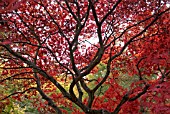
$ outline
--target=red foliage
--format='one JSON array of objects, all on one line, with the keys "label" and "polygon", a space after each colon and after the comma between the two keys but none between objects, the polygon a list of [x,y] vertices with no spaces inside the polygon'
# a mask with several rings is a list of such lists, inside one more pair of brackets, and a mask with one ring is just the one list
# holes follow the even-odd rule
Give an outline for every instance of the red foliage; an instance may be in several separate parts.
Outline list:
[{"label": "red foliage", "polygon": [[[9,84],[4,82],[10,81],[13,86],[17,89],[6,98],[12,97],[17,100],[22,101],[24,94],[27,94],[27,98],[35,102],[34,106],[40,111],[50,112],[65,113],[70,111],[74,114],[87,113],[102,114],[102,111],[125,114],[133,114],[146,112],[155,113],[169,113],[170,107],[169,89],[170,59],[169,18],[169,5],[168,0],[116,0],[100,0],[96,1],[92,0],[32,0],[0,0],[0,40],[1,52],[0,59],[2,62],[0,82],[2,85]],[[125,82],[132,86],[123,85]],[[36,97],[38,93],[42,98]],[[101,89],[106,86],[105,90]],[[101,68],[100,64],[104,65]]]}]

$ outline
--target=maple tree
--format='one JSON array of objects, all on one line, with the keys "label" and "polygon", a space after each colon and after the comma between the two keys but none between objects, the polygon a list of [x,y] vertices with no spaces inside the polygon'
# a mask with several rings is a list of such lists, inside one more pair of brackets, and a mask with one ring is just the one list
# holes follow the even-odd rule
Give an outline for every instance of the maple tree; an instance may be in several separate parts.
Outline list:
[{"label": "maple tree", "polygon": [[26,0],[0,0],[0,33],[0,57],[2,70],[0,80],[1,85],[8,90],[9,85],[13,85],[13,90],[0,96],[1,101],[8,100],[8,101],[0,103],[0,107],[4,108],[4,105],[8,105],[10,97],[19,101],[23,101],[30,98],[34,107],[38,107],[39,112],[47,112],[60,114],[63,113],[69,113],[78,114],[82,113],[91,114],[115,114],[119,113],[126,114],[132,114],[148,112],[153,113],[170,113],[170,58],[169,20],[169,5],[168,0]]}]

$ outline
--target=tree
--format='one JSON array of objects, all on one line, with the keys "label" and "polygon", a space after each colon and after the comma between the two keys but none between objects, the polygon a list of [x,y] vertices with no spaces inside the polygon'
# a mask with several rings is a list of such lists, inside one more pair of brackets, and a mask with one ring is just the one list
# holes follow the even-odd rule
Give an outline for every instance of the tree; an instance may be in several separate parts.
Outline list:
[{"label": "tree", "polygon": [[[12,84],[15,89],[9,94],[3,97],[1,101],[13,96],[13,98],[22,101],[25,99],[30,99],[36,102],[39,100],[38,104],[34,104],[41,110],[59,114],[64,113],[109,114],[126,113],[141,113],[145,112],[158,113],[170,113],[170,99],[168,95],[170,91],[168,87],[170,84],[169,78],[170,70],[170,51],[169,28],[168,24],[169,20],[169,5],[168,0],[78,0],[19,0],[1,0],[1,40],[0,38],[1,53],[0,57],[2,61],[1,69],[3,70],[1,76],[1,85],[7,85]],[[37,91],[44,101],[39,99],[32,96],[37,96]],[[127,83],[131,86],[124,85],[121,83]]]}]

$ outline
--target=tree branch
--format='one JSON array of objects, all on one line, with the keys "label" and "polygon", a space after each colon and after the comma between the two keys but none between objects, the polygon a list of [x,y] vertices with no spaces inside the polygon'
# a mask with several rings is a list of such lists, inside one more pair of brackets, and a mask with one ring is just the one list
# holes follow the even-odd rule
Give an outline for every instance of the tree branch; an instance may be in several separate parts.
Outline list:
[{"label": "tree branch", "polygon": [[116,8],[122,0],[118,0],[115,4],[109,12],[108,10],[108,12],[103,18],[100,22],[101,25],[107,18]]},{"label": "tree branch", "polygon": [[[0,83],[4,82],[4,81],[13,79],[15,78],[16,80],[17,78],[14,77],[21,75],[30,73],[34,73],[32,72],[23,72],[21,73],[15,74],[11,76],[1,80],[0,79]],[[33,79],[34,81],[34,78],[22,78],[25,79]]]},{"label": "tree branch", "polygon": [[32,87],[30,88],[25,90],[21,92],[16,92],[11,94],[0,100],[1,101],[2,101],[14,95],[19,94],[23,94],[28,91],[35,89],[38,89],[34,87]]}]

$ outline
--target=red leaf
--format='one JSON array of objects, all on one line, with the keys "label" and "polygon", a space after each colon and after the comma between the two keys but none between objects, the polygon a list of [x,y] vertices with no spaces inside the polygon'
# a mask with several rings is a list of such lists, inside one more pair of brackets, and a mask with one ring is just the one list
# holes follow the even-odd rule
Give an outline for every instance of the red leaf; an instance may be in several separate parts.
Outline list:
[{"label": "red leaf", "polygon": [[13,43],[11,41],[7,40],[0,43],[2,45],[7,45]]}]

